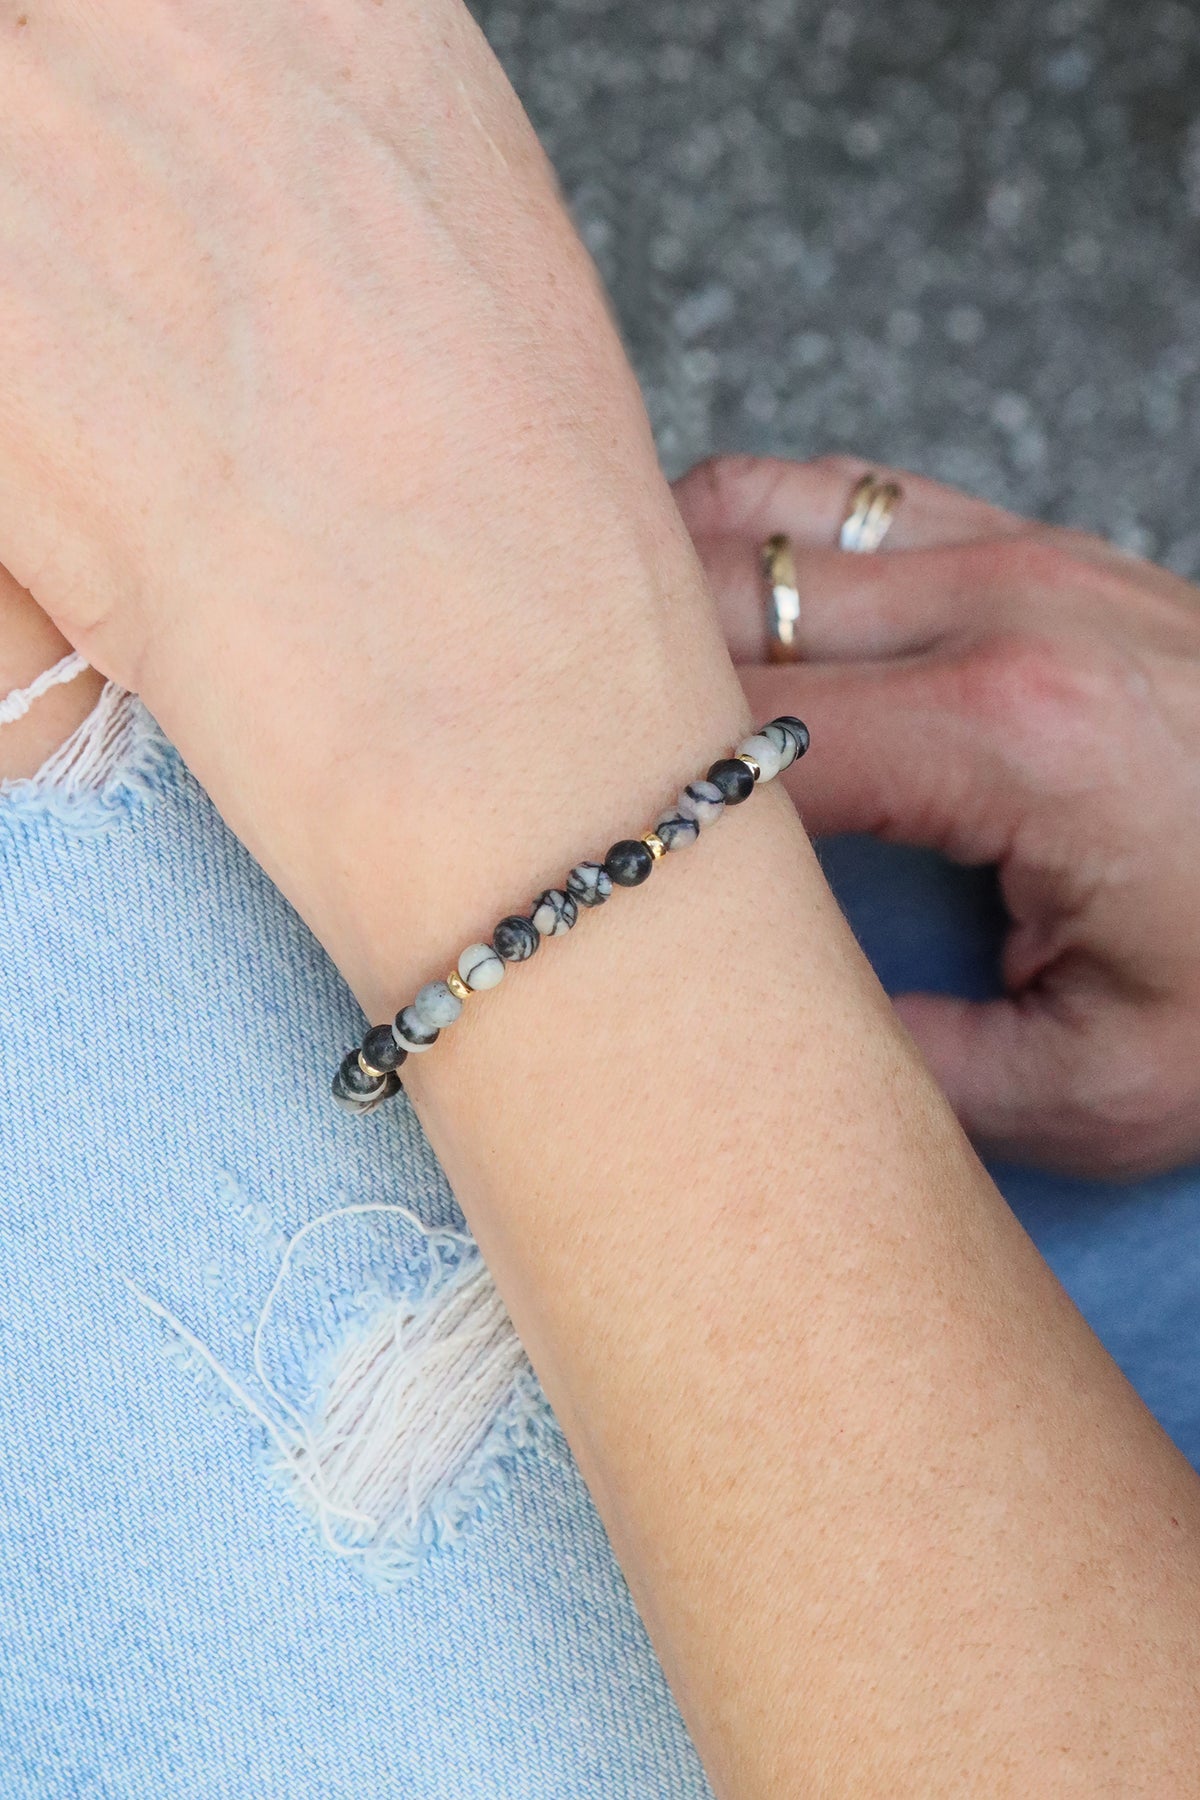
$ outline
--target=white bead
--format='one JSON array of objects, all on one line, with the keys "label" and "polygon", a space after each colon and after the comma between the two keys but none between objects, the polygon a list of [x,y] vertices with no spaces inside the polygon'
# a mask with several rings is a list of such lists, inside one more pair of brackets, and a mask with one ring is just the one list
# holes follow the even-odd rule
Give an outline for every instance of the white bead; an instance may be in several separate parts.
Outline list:
[{"label": "white bead", "polygon": [[493,988],[504,978],[505,965],[490,944],[475,943],[463,950],[458,959],[457,968],[459,976],[468,988],[477,991]]},{"label": "white bead", "polygon": [[759,765],[761,781],[769,781],[779,774],[784,765],[784,758],[780,750],[772,740],[762,733],[756,733],[739,744],[735,753],[738,756],[749,756]]}]

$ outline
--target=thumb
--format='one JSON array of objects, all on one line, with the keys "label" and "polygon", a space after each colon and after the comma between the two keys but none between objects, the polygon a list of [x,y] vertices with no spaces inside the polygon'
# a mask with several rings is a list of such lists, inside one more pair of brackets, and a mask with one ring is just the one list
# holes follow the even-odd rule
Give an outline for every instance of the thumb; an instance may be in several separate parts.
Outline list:
[{"label": "thumb", "polygon": [[978,1003],[944,995],[908,994],[897,997],[895,1007],[966,1131],[981,1151],[1003,1160],[1030,1162],[1069,1174],[1111,1178],[1145,1171],[1153,1160],[1145,1135],[1144,1097],[1131,1082],[1127,1051],[1133,1024],[1117,1000],[1083,999],[1078,990],[1056,989],[1054,981],[1011,998]]},{"label": "thumb", "polygon": [[[807,827],[814,833],[858,832],[931,847],[964,864],[1010,864],[1022,817],[1033,801],[1011,752],[1002,709],[978,705],[979,682],[964,681],[962,663],[924,656],[873,662],[746,668],[739,671],[759,717],[796,712],[811,728],[811,749],[785,777]],[[997,1156],[1078,1173],[1113,1174],[1142,1161],[1131,1134],[1141,1101],[1128,1090],[1134,1020],[1104,974],[1076,951],[1037,971],[1037,981],[1006,998],[981,1003],[933,994],[901,995],[895,1006],[965,1128],[980,1147]],[[1041,910],[1057,910],[1053,891],[1037,894]],[[1027,886],[1026,907],[1036,894]]]}]

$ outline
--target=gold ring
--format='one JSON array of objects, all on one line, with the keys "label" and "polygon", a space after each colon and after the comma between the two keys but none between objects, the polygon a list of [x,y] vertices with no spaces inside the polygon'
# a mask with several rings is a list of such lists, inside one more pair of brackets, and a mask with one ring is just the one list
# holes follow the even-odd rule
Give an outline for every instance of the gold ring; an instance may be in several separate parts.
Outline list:
[{"label": "gold ring", "polygon": [[893,481],[881,481],[872,473],[866,473],[856,484],[850,496],[846,512],[838,533],[838,547],[843,551],[870,553],[879,549],[891,526],[902,495],[901,487]]},{"label": "gold ring", "polygon": [[761,563],[767,586],[766,620],[768,657],[771,662],[789,662],[801,660],[802,654],[796,635],[800,616],[800,602],[794,557],[790,539],[784,534],[775,534],[762,546]]}]

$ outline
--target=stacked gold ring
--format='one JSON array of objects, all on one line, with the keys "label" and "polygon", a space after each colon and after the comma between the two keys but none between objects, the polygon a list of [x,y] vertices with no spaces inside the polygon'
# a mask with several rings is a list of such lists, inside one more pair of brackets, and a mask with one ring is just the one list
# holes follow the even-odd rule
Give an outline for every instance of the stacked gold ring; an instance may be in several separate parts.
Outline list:
[{"label": "stacked gold ring", "polygon": [[[765,624],[767,657],[773,663],[788,663],[802,660],[803,652],[799,636],[801,604],[793,546],[787,534],[777,533],[764,542],[760,555],[766,590]],[[898,483],[867,473],[853,487],[838,534],[837,547],[843,551],[866,553],[878,551],[888,533],[903,494]]]},{"label": "stacked gold ring", "polygon": [[794,557],[790,540],[785,534],[775,534],[763,545],[761,555],[763,571],[767,587],[767,645],[769,659],[774,662],[799,661],[801,654],[797,633],[800,616],[800,601]]},{"label": "stacked gold ring", "polygon": [[899,485],[891,481],[882,481],[871,472],[861,478],[852,491],[845,516],[839,531],[838,546],[843,551],[870,553],[879,549],[891,526],[902,495]]}]

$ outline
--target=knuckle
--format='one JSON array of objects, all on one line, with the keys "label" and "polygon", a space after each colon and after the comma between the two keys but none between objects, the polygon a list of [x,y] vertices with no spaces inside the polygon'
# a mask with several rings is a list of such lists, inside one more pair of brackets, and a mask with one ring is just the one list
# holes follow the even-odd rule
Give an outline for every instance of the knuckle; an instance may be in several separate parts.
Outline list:
[{"label": "knuckle", "polygon": [[772,478],[773,465],[767,460],[747,454],[725,453],[709,457],[694,466],[676,486],[676,499],[684,516],[694,528],[713,533],[734,529],[757,505]]},{"label": "knuckle", "polygon": [[1056,647],[1049,641],[1018,628],[994,628],[972,645],[960,661],[960,679],[967,688],[972,713],[985,717],[1006,718],[1022,713],[1043,694],[1056,692],[1069,671],[1063,671]]},{"label": "knuckle", "polygon": [[965,648],[956,660],[955,674],[959,706],[969,718],[1001,735],[1013,754],[1051,752],[1060,767],[1094,754],[1099,736],[1098,725],[1111,703],[1111,673],[1086,648],[1022,627],[997,627]]},{"label": "knuckle", "polygon": [[833,453],[805,462],[741,453],[722,453],[699,462],[674,486],[677,505],[693,533],[700,536],[734,533],[752,528],[766,530],[771,515],[813,512],[823,520],[834,518],[856,482],[872,465],[849,454]]}]

